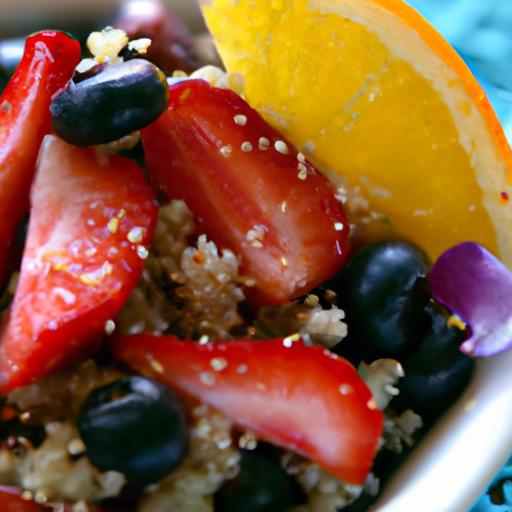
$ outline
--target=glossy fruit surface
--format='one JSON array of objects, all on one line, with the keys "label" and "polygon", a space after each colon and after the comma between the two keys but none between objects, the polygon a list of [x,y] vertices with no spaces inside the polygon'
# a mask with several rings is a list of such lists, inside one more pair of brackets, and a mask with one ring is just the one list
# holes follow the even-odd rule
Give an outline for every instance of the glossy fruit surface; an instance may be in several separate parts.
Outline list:
[{"label": "glossy fruit surface", "polygon": [[61,31],[43,31],[27,37],[23,58],[2,94],[0,101],[0,289],[7,279],[8,263],[16,230],[29,208],[29,193],[34,174],[38,154],[43,137],[50,131],[50,118],[49,107],[52,95],[69,81],[80,58],[80,44]]},{"label": "glossy fruit surface", "polygon": [[246,341],[214,342],[204,345],[189,341],[181,341],[174,337],[144,334],[135,336],[122,336],[112,340],[111,348],[117,359],[137,371],[159,380],[179,392],[193,397],[219,410],[237,424],[253,432],[260,438],[282,448],[294,451],[313,461],[335,476],[347,482],[362,484],[370,470],[382,429],[383,415],[377,408],[370,391],[357,372],[349,363],[319,346],[308,346],[298,337],[260,341]]},{"label": "glossy fruit surface", "polygon": [[422,283],[428,273],[428,263],[424,254],[410,244],[403,242],[380,242],[367,246],[353,257],[332,284],[346,313],[351,341],[362,348],[362,353],[370,358],[387,357],[399,357],[412,349],[423,331],[427,319],[423,311],[429,297],[422,291]]},{"label": "glossy fruit surface", "polygon": [[114,470],[122,472],[130,481],[142,484],[148,484],[158,481],[180,464],[188,447],[188,431],[184,406],[176,395],[165,386],[149,379],[141,377],[127,377],[104,386],[93,391],[84,404],[78,420],[79,431],[87,449],[87,455],[93,464],[103,470]]},{"label": "glossy fruit surface", "polygon": [[142,272],[157,215],[153,193],[140,168],[128,159],[111,155],[99,155],[94,150],[72,147],[53,135],[44,140],[32,192],[31,214],[16,293],[9,309],[2,318],[4,324],[0,336],[0,388],[3,393],[28,384],[46,375],[92,354],[101,342],[107,321],[113,319],[135,286]]},{"label": "glossy fruit surface", "polygon": [[448,325],[448,315],[437,306],[430,304],[427,309],[431,324],[425,337],[421,340],[418,350],[411,356],[403,360],[405,376],[399,383],[400,394],[397,399],[404,407],[411,408],[426,420],[446,411],[460,395],[469,382],[475,367],[475,360],[467,356],[460,351],[460,346],[466,336],[464,332]]},{"label": "glossy fruit surface", "polygon": [[141,132],[148,171],[152,181],[168,198],[184,200],[198,221],[198,232],[207,234],[221,249],[230,249],[240,258],[242,274],[254,279],[254,286],[247,288],[247,294],[253,305],[257,306],[288,301],[301,295],[326,279],[341,268],[348,255],[348,220],[331,184],[290,144],[238,95],[231,90],[214,87],[202,80],[193,79],[180,82],[170,87],[169,107],[160,118]]},{"label": "glossy fruit surface", "polygon": [[107,66],[97,74],[78,83],[70,82],[68,86],[54,97],[51,104],[52,126],[56,133],[71,144],[78,146],[87,146],[111,142],[142,128],[156,119],[166,109],[168,92],[165,76],[154,64],[142,59],[134,59],[129,61]]}]

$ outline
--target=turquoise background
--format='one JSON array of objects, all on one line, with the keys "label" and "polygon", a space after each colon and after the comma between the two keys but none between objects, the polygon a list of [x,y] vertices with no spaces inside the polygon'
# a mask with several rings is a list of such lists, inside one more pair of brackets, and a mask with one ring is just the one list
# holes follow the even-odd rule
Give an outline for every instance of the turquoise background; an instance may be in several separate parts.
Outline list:
[{"label": "turquoise background", "polygon": [[[465,60],[484,88],[505,129],[508,139],[512,142],[512,0],[407,0],[410,4],[420,11],[450,42]],[[490,485],[489,492],[483,495],[471,512],[512,512],[512,458],[508,464]]]},{"label": "turquoise background", "polygon": [[485,89],[504,127],[510,142],[512,139],[512,0],[407,0],[410,4],[420,11],[450,42],[464,58]]}]

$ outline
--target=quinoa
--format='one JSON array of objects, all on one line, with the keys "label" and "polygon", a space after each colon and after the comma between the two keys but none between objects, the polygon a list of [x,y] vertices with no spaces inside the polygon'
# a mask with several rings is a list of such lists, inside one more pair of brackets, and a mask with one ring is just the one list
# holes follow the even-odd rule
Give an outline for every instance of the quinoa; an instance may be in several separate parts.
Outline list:
[{"label": "quinoa", "polygon": [[13,391],[7,396],[6,403],[22,413],[22,417],[25,422],[34,424],[58,421],[74,421],[77,417],[83,403],[92,390],[115,380],[124,375],[118,370],[111,367],[100,367],[93,360],[89,360],[80,365],[48,376],[39,382]]},{"label": "quinoa", "polygon": [[362,363],[359,368],[359,372],[372,392],[373,397],[380,409],[385,410],[393,398],[400,393],[396,385],[400,378],[404,377],[404,371],[401,365],[398,361],[391,359],[379,359],[370,364]]},{"label": "quinoa", "polygon": [[[105,498],[118,496],[125,483],[124,475],[114,471],[101,472],[89,463],[75,423],[82,404],[91,390],[121,377],[123,373],[112,367],[101,368],[94,361],[89,360],[78,367],[54,374],[35,384],[17,390],[8,395],[5,405],[21,412],[19,416],[35,424],[44,424],[46,435],[41,445],[35,448],[28,440],[22,439],[13,446],[0,446],[0,481],[7,485],[16,485],[45,501],[54,502],[68,501],[82,503],[93,503]],[[154,512],[168,510],[171,503],[176,510],[199,511],[213,511],[213,494],[226,480],[237,475],[240,456],[232,437],[232,422],[221,414],[203,404],[191,408],[190,419],[190,446],[186,457],[178,469],[157,484],[148,487],[138,509],[142,512]]]},{"label": "quinoa", "polygon": [[183,201],[171,201],[168,205],[161,207],[154,239],[142,278],[118,318],[121,331],[132,334],[146,332],[173,334],[186,339],[198,339],[203,336],[221,340],[230,339],[234,331],[245,323],[238,309],[245,298],[242,286],[248,281],[239,274],[237,257],[230,251],[225,249],[221,254],[213,242],[209,242],[205,235],[201,235],[193,246],[188,244],[196,229],[192,214]]},{"label": "quinoa", "polygon": [[46,438],[40,447],[36,448],[26,444],[15,449],[4,448],[0,450],[0,481],[5,485],[15,485],[25,490],[29,491],[41,501],[49,501],[54,502],[67,501],[92,503],[104,498],[117,496],[125,483],[124,475],[114,471],[101,472],[92,466],[85,456],[75,460],[69,450],[69,444],[80,438],[76,428],[71,422],[50,422],[45,425]]},{"label": "quinoa", "polygon": [[94,361],[90,360],[76,367],[49,376],[37,383],[17,390],[7,395],[4,406],[15,410],[23,424],[44,425],[45,438],[40,446],[36,447],[27,439],[17,438],[14,443],[3,443],[0,448],[0,480],[2,484],[19,486],[23,490],[31,492],[38,500],[54,502],[66,501],[92,503],[104,498],[117,496],[125,482],[124,476],[114,471],[102,472],[95,468],[83,454],[82,443],[75,422],[83,402],[92,390],[119,377],[121,373],[113,368],[100,368]]},{"label": "quinoa", "polygon": [[205,405],[199,405],[193,409],[192,422],[190,429],[190,448],[187,456],[178,469],[156,485],[149,489],[147,495],[142,501],[137,512],[167,512],[171,510],[193,512],[213,512],[213,495],[225,481],[236,476],[239,469],[240,455],[237,448],[233,443],[231,432],[232,428],[232,422],[219,413]]},{"label": "quinoa", "polygon": [[342,321],[345,317],[345,313],[334,305],[328,309],[324,309],[318,304],[318,299],[310,299],[317,296],[307,296],[305,303],[296,302],[265,307],[259,310],[255,323],[255,336],[262,339],[269,338],[285,337],[298,332],[305,339],[332,349],[347,335],[347,325]]},{"label": "quinoa", "polygon": [[[358,239],[365,230],[366,226],[377,223],[391,225],[390,219],[371,207],[371,201],[368,200],[364,193],[361,185],[350,186],[347,182],[338,176],[335,179],[336,173],[327,171],[327,175],[332,174],[334,182],[340,184],[337,189],[336,197],[342,204],[346,214],[350,222],[350,234],[351,238]],[[386,196],[386,191],[377,187],[368,187],[368,182],[363,180],[366,189],[366,193],[375,197],[379,197]]]},{"label": "quinoa", "polygon": [[324,471],[317,465],[291,452],[286,452],[282,458],[282,464],[286,471],[296,479],[308,498],[308,503],[294,508],[292,512],[336,512],[340,509],[349,505],[359,497],[364,490],[364,486],[351,485],[343,482],[330,475]]},{"label": "quinoa", "polygon": [[413,446],[415,442],[415,435],[423,426],[423,422],[420,416],[410,409],[406,410],[399,415],[390,409],[387,409],[384,414],[384,422],[382,438],[382,445],[391,451],[398,453],[402,453],[404,449]]},{"label": "quinoa", "polygon": [[359,373],[371,391],[375,401],[384,414],[384,423],[380,446],[396,453],[402,453],[406,447],[411,447],[415,441],[414,436],[423,426],[422,418],[412,410],[408,409],[397,415],[389,406],[391,400],[399,394],[397,383],[404,375],[404,370],[398,361],[391,359],[381,359],[368,364],[363,362],[359,367]]}]

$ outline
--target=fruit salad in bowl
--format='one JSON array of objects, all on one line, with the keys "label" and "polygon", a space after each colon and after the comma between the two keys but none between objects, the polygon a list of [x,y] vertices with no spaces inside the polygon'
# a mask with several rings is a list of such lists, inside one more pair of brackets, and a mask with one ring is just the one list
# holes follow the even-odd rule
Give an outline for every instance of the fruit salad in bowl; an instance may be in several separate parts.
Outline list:
[{"label": "fruit salad in bowl", "polygon": [[[483,92],[453,51],[418,14],[398,0],[356,0],[280,2],[213,0],[201,6],[211,35],[194,36],[172,10],[155,0],[130,0],[82,42],[60,30],[32,32],[0,98],[0,280],[2,285],[0,343],[0,502],[6,510],[124,512],[196,511],[325,512],[368,510],[377,499],[382,510],[406,510],[409,490],[420,483],[410,465],[434,443],[447,443],[446,426],[459,433],[460,445],[439,449],[447,472],[456,451],[467,450],[468,437],[493,411],[481,412],[485,405],[512,406],[509,393],[482,400],[491,384],[480,385],[482,372],[495,370],[494,386],[502,382],[511,339],[511,250],[507,227],[511,217],[512,161],[509,147]],[[431,510],[454,510],[441,494],[427,503]],[[487,469],[506,458],[494,456]],[[429,470],[423,456],[424,482]],[[441,476],[438,462],[430,472]]]}]

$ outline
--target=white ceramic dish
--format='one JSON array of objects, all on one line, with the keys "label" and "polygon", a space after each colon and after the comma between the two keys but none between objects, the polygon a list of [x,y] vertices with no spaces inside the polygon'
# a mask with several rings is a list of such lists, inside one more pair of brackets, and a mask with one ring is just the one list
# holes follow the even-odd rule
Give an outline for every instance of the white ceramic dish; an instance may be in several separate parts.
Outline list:
[{"label": "white ceramic dish", "polygon": [[[479,363],[477,372],[470,386],[460,399],[446,414],[396,474],[373,509],[384,512],[466,512],[486,487],[494,475],[506,461],[512,450],[512,351],[500,357]],[[0,34],[13,33],[13,26],[19,32],[33,24],[34,20],[45,20],[51,26],[70,19],[77,21],[97,19],[112,11],[120,0],[18,0],[15,4],[10,0],[0,0]],[[167,0],[196,31],[203,25],[199,12],[193,0]]]}]

